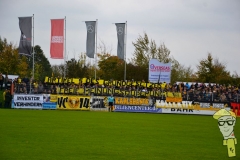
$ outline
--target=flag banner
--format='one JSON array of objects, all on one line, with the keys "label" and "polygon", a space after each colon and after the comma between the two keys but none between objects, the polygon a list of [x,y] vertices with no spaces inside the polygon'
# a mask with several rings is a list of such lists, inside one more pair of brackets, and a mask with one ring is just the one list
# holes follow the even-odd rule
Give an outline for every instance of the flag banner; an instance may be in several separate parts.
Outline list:
[{"label": "flag banner", "polygon": [[115,23],[117,31],[118,43],[117,51],[117,55],[120,59],[124,59],[124,43],[125,39],[124,41],[125,37],[125,23]]},{"label": "flag banner", "polygon": [[19,45],[19,54],[23,54],[26,55],[31,56],[32,50],[31,52],[32,43],[31,45],[32,39],[32,17],[19,17],[19,25],[21,33]]},{"label": "flag banner", "polygon": [[64,19],[52,19],[51,22],[51,39],[50,52],[51,58],[56,59],[63,59],[64,42]]},{"label": "flag banner", "polygon": [[156,59],[151,59],[149,62],[149,81],[153,83],[157,83],[162,82],[170,83],[171,81],[171,63],[162,63],[160,62]]},{"label": "flag banner", "polygon": [[94,58],[95,50],[95,33],[96,21],[86,21],[85,24],[86,22],[87,34],[86,50],[86,55],[90,58]]}]

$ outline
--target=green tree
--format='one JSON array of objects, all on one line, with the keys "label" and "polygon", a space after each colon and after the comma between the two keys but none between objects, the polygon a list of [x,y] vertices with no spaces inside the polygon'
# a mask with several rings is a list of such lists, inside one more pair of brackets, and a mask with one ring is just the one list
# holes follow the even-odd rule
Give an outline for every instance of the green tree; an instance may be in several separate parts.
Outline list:
[{"label": "green tree", "polygon": [[136,41],[136,42],[131,43],[134,45],[135,49],[133,54],[133,58],[131,59],[132,63],[138,66],[143,66],[148,67],[148,62],[149,64],[150,59],[157,59],[161,62],[163,63],[167,63],[171,62],[172,63],[176,63],[177,61],[172,57],[170,57],[170,50],[164,45],[166,44],[162,44],[158,47],[155,42],[154,40],[149,40],[148,36],[145,32],[144,35],[145,36],[139,36]]},{"label": "green tree", "polygon": [[192,66],[187,67],[183,65],[178,62],[172,64],[171,77],[171,83],[174,83],[178,81],[183,82],[187,82],[194,81],[194,72],[192,68],[190,67]]},{"label": "green tree", "polygon": [[[44,53],[40,46],[38,45],[37,44],[34,48],[34,79],[37,80],[43,81],[46,76],[51,76],[52,74],[52,69],[49,61],[44,54]],[[31,73],[32,76],[33,59],[31,58],[30,58],[29,63],[29,69]]]},{"label": "green tree", "polygon": [[97,77],[99,77],[102,79],[111,80],[109,79],[122,80],[124,79],[124,61],[120,59],[116,56],[112,56],[111,53],[112,49],[108,49],[108,48],[103,41],[100,40],[100,45],[99,43],[98,49],[99,53],[97,55],[98,60],[97,73]]},{"label": "green tree", "polygon": [[143,81],[141,80],[147,81],[148,79],[148,68],[145,68],[142,66],[133,65],[132,63],[127,63],[127,74],[126,79],[129,80],[135,79],[133,80],[137,81]]},{"label": "green tree", "polygon": [[226,66],[225,64],[220,62],[218,58],[215,59],[213,58],[211,53],[208,53],[208,55],[206,59],[204,59],[200,60],[199,65],[197,65],[197,69],[198,69],[196,73],[197,73],[198,77],[198,81],[208,83],[221,83],[219,84],[227,83],[231,83],[231,79],[230,72],[226,70]]},{"label": "green tree", "polygon": [[80,60],[77,60],[73,58],[72,59],[66,62],[67,73],[66,76],[70,78],[82,77],[86,76],[86,77],[88,76],[87,73],[88,68],[84,65],[81,64]]},{"label": "green tree", "polygon": [[237,85],[240,89],[240,77],[236,71],[235,71],[233,75],[231,76],[232,78],[232,83],[230,84]]},{"label": "green tree", "polygon": [[27,76],[28,72],[27,67],[28,69],[27,59],[25,56],[19,55],[17,47],[12,44],[13,43],[8,43],[6,38],[2,40],[0,36],[0,72],[2,72],[4,74],[13,74],[21,76],[21,77],[26,76]]},{"label": "green tree", "polygon": [[67,72],[66,77],[71,78],[73,78],[78,77],[79,73],[78,74],[79,70],[79,66],[77,61],[75,60],[77,59],[72,58],[72,59],[66,62],[66,64]]},{"label": "green tree", "polygon": [[[162,63],[171,63],[172,70],[171,71],[171,83],[178,81],[180,81],[186,79],[191,75],[193,71],[192,71],[191,67],[186,67],[182,65],[170,55],[170,50],[166,47],[164,43],[159,46],[157,46],[154,40],[149,40],[148,36],[145,32],[143,36],[139,36],[136,41],[132,43],[134,45],[135,49],[133,54],[133,58],[131,60],[131,64],[133,64],[136,66],[141,67],[143,73],[142,77],[146,78],[146,74],[148,76],[146,73],[146,69],[148,69],[148,67],[150,59],[156,59]],[[137,73],[141,74],[140,72]]]},{"label": "green tree", "polygon": [[98,61],[99,70],[100,68],[99,75],[100,77],[107,80],[112,79],[119,80],[123,80],[124,70],[124,61],[120,59],[116,56],[112,56],[104,54],[104,55],[99,56],[101,57],[99,63]]},{"label": "green tree", "polygon": [[64,65],[62,64],[58,65],[53,65],[51,66],[52,70],[52,76],[55,77],[64,77]]},{"label": "green tree", "polygon": [[20,55],[18,66],[18,72],[17,72],[20,77],[28,77],[29,76],[28,65],[28,58],[26,56],[22,56]]},{"label": "green tree", "polygon": [[70,78],[76,78],[76,77],[80,78],[85,77],[89,77],[90,73],[90,67],[88,63],[86,61],[86,55],[85,53],[81,53],[79,56],[79,59],[77,59],[73,58],[66,62],[66,76]]}]

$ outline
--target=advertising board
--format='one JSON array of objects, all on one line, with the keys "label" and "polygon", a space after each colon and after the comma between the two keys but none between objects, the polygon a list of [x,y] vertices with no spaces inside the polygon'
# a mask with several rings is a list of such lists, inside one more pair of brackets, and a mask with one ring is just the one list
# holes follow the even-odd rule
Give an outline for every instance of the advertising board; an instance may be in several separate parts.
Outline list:
[{"label": "advertising board", "polygon": [[14,94],[13,103],[12,107],[15,108],[34,109],[42,109],[43,107],[43,95],[33,94]]},{"label": "advertising board", "polygon": [[135,106],[119,105],[115,105],[114,108],[114,112],[135,112],[150,113],[161,113],[162,111],[162,109],[161,108],[157,108],[154,106]]},{"label": "advertising board", "polygon": [[58,95],[57,98],[57,109],[72,110],[90,110],[90,96],[80,96],[64,95]]},{"label": "advertising board", "polygon": [[90,106],[90,111],[103,111],[107,112],[108,111],[107,102],[107,97],[101,96],[92,96],[90,100],[90,104],[91,108]]},{"label": "advertising board", "polygon": [[199,110],[191,109],[187,109],[177,108],[179,109],[175,108],[162,108],[162,113],[166,113],[179,114],[188,114],[203,115],[212,115],[217,111],[207,110]]}]

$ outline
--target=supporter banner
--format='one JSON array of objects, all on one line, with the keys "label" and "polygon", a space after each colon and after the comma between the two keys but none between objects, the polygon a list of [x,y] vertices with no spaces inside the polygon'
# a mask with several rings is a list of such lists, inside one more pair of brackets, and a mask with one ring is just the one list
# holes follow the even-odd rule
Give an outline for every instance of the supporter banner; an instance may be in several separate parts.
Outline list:
[{"label": "supporter banner", "polygon": [[109,80],[100,79],[100,80],[89,78],[72,78],[54,77],[45,77],[45,78],[44,82],[47,83],[61,84],[66,83],[83,84],[89,83],[93,84],[97,84],[105,86],[119,86],[117,87],[124,86],[140,86],[149,88],[150,87],[154,87],[154,88],[158,87],[162,87],[166,85],[166,83],[161,83],[163,84],[157,83],[148,83],[141,81],[126,81],[120,80],[122,81],[117,80],[107,81]]},{"label": "supporter banner", "polygon": [[25,94],[15,94],[14,97],[13,108],[17,108],[32,109],[42,109],[43,107],[43,95]]},{"label": "supporter banner", "polygon": [[144,98],[135,98],[119,97],[115,97],[115,104],[128,105],[136,105],[134,106],[139,105],[143,105],[147,106],[148,105],[152,105],[149,103],[153,102],[148,100],[150,99]]},{"label": "supporter banner", "polygon": [[106,108],[108,104],[107,103],[107,97],[101,96],[92,96],[90,100],[90,104],[91,108]]},{"label": "supporter banner", "polygon": [[163,82],[170,83],[171,79],[171,63],[162,63],[160,62],[156,59],[151,59],[149,62],[149,81],[155,83]]},{"label": "supporter banner", "polygon": [[232,111],[238,116],[240,116],[240,103],[232,102],[231,105]]},{"label": "supporter banner", "polygon": [[162,113],[166,113],[181,114],[189,114],[204,115],[212,115],[217,111],[209,110],[201,110],[191,109],[187,109],[177,108],[179,109],[175,108],[162,108]]},{"label": "supporter banner", "polygon": [[136,112],[151,113],[161,113],[162,111],[162,109],[161,108],[157,108],[154,106],[135,106],[119,105],[115,105],[114,108],[114,112]]},{"label": "supporter banner", "polygon": [[[165,93],[166,92],[161,93],[160,91],[146,91],[148,92],[141,90],[136,90],[128,91],[130,90],[125,90],[110,88],[80,88],[79,90],[78,88],[74,94],[83,95],[88,95],[93,93],[95,95],[107,96],[112,94],[115,96],[126,96],[143,97],[150,97],[148,96],[155,97],[161,97],[163,93],[164,95]],[[73,94],[73,88],[69,87],[71,88],[63,89],[57,89],[58,92],[56,93],[63,94]],[[56,102],[56,96],[52,95],[50,97],[50,101],[52,102]]]},{"label": "supporter banner", "polygon": [[44,102],[43,105],[43,109],[56,109],[57,107],[57,103],[49,102]]},{"label": "supporter banner", "polygon": [[57,98],[57,109],[67,109],[84,110],[90,110],[90,96],[73,96],[59,95]]},{"label": "supporter banner", "polygon": [[158,108],[178,108],[189,109],[202,110],[206,110],[217,111],[224,108],[228,108],[231,106],[227,103],[221,102],[216,102],[212,103],[208,102],[198,102],[190,101],[174,102],[168,102],[165,100],[156,100],[155,106]]},{"label": "supporter banner", "polygon": [[107,97],[101,96],[92,96],[90,100],[90,107],[91,105],[90,110],[91,111],[108,111]]}]

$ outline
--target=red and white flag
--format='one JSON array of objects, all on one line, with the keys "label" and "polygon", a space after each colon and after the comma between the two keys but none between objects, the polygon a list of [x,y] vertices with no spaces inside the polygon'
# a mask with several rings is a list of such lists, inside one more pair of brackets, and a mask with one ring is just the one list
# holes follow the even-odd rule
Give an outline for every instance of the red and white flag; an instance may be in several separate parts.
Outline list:
[{"label": "red and white flag", "polygon": [[51,58],[56,59],[63,59],[64,42],[64,19],[52,19],[51,22],[51,39],[50,52]]}]

